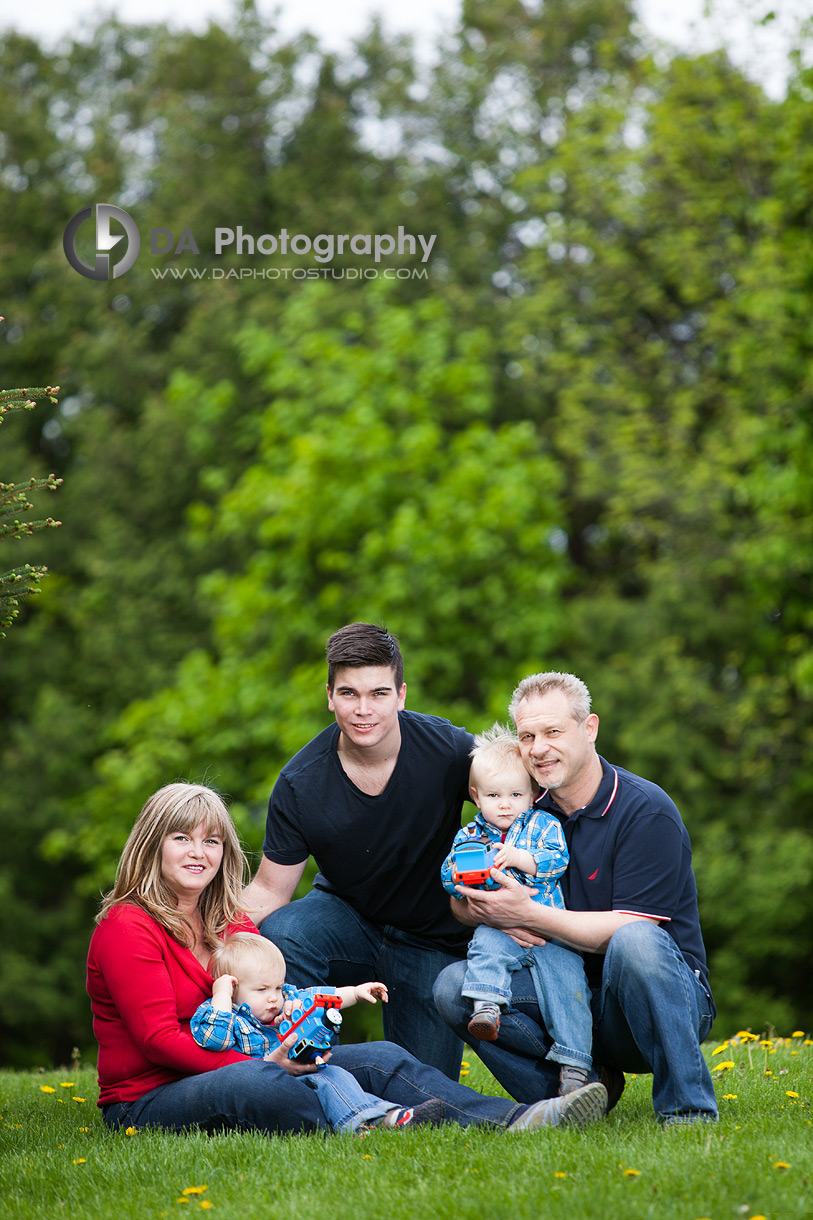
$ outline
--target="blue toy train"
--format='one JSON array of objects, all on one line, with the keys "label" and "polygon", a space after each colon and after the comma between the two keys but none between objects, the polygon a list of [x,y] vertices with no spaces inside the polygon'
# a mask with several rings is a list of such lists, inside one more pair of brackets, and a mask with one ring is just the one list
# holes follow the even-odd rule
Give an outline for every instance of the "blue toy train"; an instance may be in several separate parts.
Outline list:
[{"label": "blue toy train", "polygon": [[340,996],[316,993],[304,1001],[297,1000],[288,1018],[282,1021],[276,1029],[281,1042],[294,1031],[299,1035],[297,1042],[288,1052],[288,1058],[308,1064],[330,1049],[341,1028],[342,1017],[339,1011],[341,1001]]},{"label": "blue toy train", "polygon": [[499,888],[498,883],[490,876],[491,868],[495,866],[495,859],[499,846],[489,841],[475,839],[458,844],[451,853],[451,874],[454,883],[470,887],[490,890]]}]

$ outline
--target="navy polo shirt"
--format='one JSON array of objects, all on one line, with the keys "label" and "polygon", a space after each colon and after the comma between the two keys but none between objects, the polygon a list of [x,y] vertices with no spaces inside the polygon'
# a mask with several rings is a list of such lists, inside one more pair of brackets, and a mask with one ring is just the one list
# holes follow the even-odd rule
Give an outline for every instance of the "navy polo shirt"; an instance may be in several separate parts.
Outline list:
[{"label": "navy polo shirt", "polygon": [[[576,911],[613,911],[653,917],[674,940],[692,970],[698,971],[704,986],[708,987],[706,956],[700,927],[690,839],[674,802],[659,786],[601,759],[603,778],[591,803],[567,817],[555,802],[555,793],[545,791],[534,806],[550,811],[562,822],[570,855],[570,863],[561,883],[567,908]],[[599,985],[603,956],[586,953],[585,963],[592,986]]]}]

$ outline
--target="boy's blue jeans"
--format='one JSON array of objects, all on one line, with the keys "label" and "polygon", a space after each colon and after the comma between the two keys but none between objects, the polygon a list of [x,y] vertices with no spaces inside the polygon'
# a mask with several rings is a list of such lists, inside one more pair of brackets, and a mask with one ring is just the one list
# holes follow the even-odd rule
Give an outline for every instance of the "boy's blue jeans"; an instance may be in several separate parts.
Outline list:
[{"label": "boy's blue jeans", "polygon": [[315,1090],[326,1119],[332,1130],[339,1132],[353,1132],[366,1121],[382,1116],[394,1108],[395,1103],[387,1101],[366,1092],[354,1077],[349,1072],[331,1063],[320,1068],[317,1072],[300,1078],[306,1085]]},{"label": "boy's blue jeans", "polygon": [[492,1001],[505,1008],[511,1004],[511,977],[524,966],[530,969],[544,1026],[554,1039],[546,1057],[555,1062],[589,1069],[591,1065],[592,1030],[591,997],[581,955],[555,942],[536,947],[523,947],[503,931],[481,924],[476,930],[470,943],[464,981],[461,994],[469,999]]},{"label": "boy's blue jeans", "polygon": [[[653,1106],[660,1119],[673,1116],[717,1119],[715,1089],[699,1046],[710,1034],[713,1010],[711,997],[684,959],[673,939],[653,922],[635,921],[620,928],[611,938],[605,958],[601,984],[592,995],[594,1064],[653,1075]],[[473,1041],[466,1031],[471,1009],[460,993],[465,964],[448,967],[437,979],[434,998],[443,1017],[470,1043],[506,1090],[517,1100],[526,1103],[556,1095],[559,1075],[547,1057],[552,1040],[542,1023],[535,989],[529,969],[513,974],[512,1006],[502,1019],[498,1039],[493,1043]]]}]

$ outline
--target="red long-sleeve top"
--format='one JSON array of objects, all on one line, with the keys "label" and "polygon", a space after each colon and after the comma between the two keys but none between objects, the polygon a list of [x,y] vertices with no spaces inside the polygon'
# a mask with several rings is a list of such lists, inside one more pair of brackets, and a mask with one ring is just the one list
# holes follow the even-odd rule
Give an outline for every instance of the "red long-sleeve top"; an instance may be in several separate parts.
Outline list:
[{"label": "red long-sleeve top", "polygon": [[[135,1100],[155,1088],[186,1076],[205,1072],[248,1058],[236,1051],[216,1052],[199,1047],[190,1033],[190,1019],[199,1005],[211,997],[213,978],[192,953],[172,937],[142,909],[129,903],[113,907],[92,934],[88,958],[87,988],[91,1001],[94,1033],[98,1043],[99,1105]],[[229,931],[258,931],[247,917]]]}]

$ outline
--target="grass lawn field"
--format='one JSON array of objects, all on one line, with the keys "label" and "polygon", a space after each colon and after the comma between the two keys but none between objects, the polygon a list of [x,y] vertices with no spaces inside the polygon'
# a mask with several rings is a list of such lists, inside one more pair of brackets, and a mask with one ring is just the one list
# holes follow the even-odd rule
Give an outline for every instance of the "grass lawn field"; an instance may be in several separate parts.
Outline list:
[{"label": "grass lawn field", "polygon": [[[331,1215],[372,1220],[522,1220],[549,1216],[570,1220],[813,1220],[813,1041],[799,1034],[789,1038],[754,1039],[743,1035],[704,1048],[715,1079],[721,1115],[718,1125],[660,1129],[653,1118],[650,1077],[629,1077],[620,1105],[592,1128],[507,1136],[495,1131],[448,1128],[370,1134],[361,1140],[338,1136],[266,1138],[252,1133],[174,1136],[145,1131],[108,1133],[97,1109],[95,1071],[0,1072],[0,1217],[4,1220],[189,1220],[206,1210],[217,1220],[304,1220]],[[476,1057],[468,1053],[465,1081],[486,1092],[502,1092]]]}]

